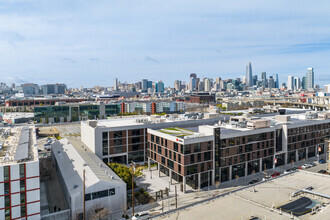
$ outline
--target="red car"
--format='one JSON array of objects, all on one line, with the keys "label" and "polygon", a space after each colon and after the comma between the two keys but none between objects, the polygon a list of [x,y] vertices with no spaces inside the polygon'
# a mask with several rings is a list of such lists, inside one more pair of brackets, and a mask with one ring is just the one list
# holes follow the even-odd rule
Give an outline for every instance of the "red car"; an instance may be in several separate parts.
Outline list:
[{"label": "red car", "polygon": [[271,177],[273,178],[279,176],[281,174],[278,172],[276,172],[272,174]]}]

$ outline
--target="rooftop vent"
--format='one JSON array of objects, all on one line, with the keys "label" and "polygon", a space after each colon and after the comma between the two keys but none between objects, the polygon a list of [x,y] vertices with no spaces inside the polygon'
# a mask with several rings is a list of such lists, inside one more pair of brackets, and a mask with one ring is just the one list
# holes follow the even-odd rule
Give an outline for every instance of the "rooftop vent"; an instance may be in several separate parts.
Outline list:
[{"label": "rooftop vent", "polygon": [[88,166],[88,164],[86,163],[84,163],[83,166]]},{"label": "rooftop vent", "polygon": [[102,167],[102,163],[99,163],[99,167]]},{"label": "rooftop vent", "polygon": [[79,188],[78,187],[78,185],[73,185],[73,189]]}]

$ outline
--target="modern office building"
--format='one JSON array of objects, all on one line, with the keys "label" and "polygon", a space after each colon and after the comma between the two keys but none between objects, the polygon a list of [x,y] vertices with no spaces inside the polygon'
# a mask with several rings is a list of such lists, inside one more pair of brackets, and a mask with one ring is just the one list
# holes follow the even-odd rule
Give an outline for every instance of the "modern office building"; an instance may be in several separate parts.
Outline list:
[{"label": "modern office building", "polygon": [[141,86],[142,87],[141,91],[143,92],[147,92],[148,88],[148,80],[146,79],[142,79]]},{"label": "modern office building", "polygon": [[300,90],[301,88],[301,81],[299,77],[294,77],[294,90]]},{"label": "modern office building", "polygon": [[306,78],[306,89],[309,90],[313,90],[314,88],[314,73],[313,68],[309,68],[307,69]]},{"label": "modern office building", "polygon": [[262,82],[262,86],[265,88],[269,87],[268,86],[267,77],[266,72],[262,72],[261,74]]},{"label": "modern office building", "polygon": [[42,85],[40,88],[40,94],[46,95],[55,94],[65,94],[65,92],[67,88],[68,87],[64,84],[60,84],[56,83],[57,84],[52,84]]},{"label": "modern office building", "polygon": [[115,78],[114,83],[114,91],[118,91],[118,78]]},{"label": "modern office building", "polygon": [[294,89],[294,77],[292,76],[288,76],[287,89],[288,90],[289,90],[293,91]]},{"label": "modern office building", "polygon": [[274,75],[275,83],[275,88],[279,88],[280,86],[279,85],[279,81],[278,74],[276,74]]},{"label": "modern office building", "polygon": [[246,67],[246,85],[249,86],[253,86],[253,82],[252,71],[252,67],[251,62],[249,62]]},{"label": "modern office building", "polygon": [[210,184],[220,183],[233,180],[284,165],[310,158],[318,159],[325,156],[325,139],[330,137],[330,113],[319,113],[311,112],[304,115],[287,116],[289,115],[278,115],[274,117],[258,118],[252,118],[248,116],[232,117],[230,123],[225,125],[212,125],[200,126],[197,128],[192,127],[185,129],[169,127],[166,129],[148,129],[148,159],[158,163],[159,170],[174,179],[184,184],[184,192],[187,184],[193,188],[197,189]]},{"label": "modern office building", "polygon": [[34,127],[17,127],[2,129],[0,148],[0,219],[6,220],[17,219],[40,220],[40,185],[39,162],[38,156],[36,136]]},{"label": "modern office building", "polygon": [[130,161],[141,162],[147,161],[146,153],[147,135],[147,128],[157,129],[169,127],[188,127],[206,124],[212,124],[216,123],[221,119],[219,117],[208,119],[194,119],[190,118],[186,115],[180,115],[177,117],[173,117],[167,118],[153,115],[148,117],[144,116],[115,119],[106,120],[88,121],[81,122],[81,140],[100,158],[106,163],[110,162],[129,163]]},{"label": "modern office building", "polygon": [[[121,211],[125,211],[127,202],[126,189],[126,183],[119,177],[78,139],[76,138],[65,138],[54,143],[51,148],[52,152],[52,157],[54,166],[58,173],[60,182],[64,192],[64,196],[71,211],[71,219],[82,219],[83,208],[84,182],[85,182],[85,206],[86,219],[93,219],[92,214],[102,210],[108,215]],[[84,180],[84,170],[85,172],[85,181]]]},{"label": "modern office building", "polygon": [[175,80],[174,83],[174,89],[177,91],[181,91],[181,84],[182,84],[180,80]]},{"label": "modern office building", "polygon": [[90,103],[68,104],[63,104],[51,106],[42,106],[34,107],[35,120],[39,123],[49,123],[68,122],[85,120],[92,119],[103,119],[108,116],[116,115],[120,113],[120,104],[118,103],[106,104],[102,102],[98,102],[96,103]]},{"label": "modern office building", "polygon": [[165,90],[163,81],[158,81],[160,82],[157,82],[155,87],[157,88],[155,89],[157,93],[164,93]]},{"label": "modern office building", "polygon": [[24,94],[24,96],[29,96],[38,95],[39,93],[39,86],[37,84],[29,83],[24,83],[26,84],[21,84],[22,89]]}]

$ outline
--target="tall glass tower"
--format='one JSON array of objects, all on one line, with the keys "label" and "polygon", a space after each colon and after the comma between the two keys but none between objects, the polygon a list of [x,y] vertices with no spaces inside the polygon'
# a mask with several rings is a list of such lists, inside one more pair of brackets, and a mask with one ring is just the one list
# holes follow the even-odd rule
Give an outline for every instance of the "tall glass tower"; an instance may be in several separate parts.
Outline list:
[{"label": "tall glass tower", "polygon": [[313,68],[309,68],[307,69],[306,78],[306,85],[305,85],[307,90],[313,90],[314,88],[314,75]]},{"label": "tall glass tower", "polygon": [[246,85],[249,86],[253,86],[253,82],[252,69],[251,62],[249,62],[246,68]]}]

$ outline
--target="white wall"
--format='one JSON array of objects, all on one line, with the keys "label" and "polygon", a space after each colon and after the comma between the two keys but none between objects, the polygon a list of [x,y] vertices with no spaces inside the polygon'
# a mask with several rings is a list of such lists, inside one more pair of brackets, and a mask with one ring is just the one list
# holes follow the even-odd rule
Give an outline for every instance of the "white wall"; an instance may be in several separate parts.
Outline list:
[{"label": "white wall", "polygon": [[40,187],[39,177],[35,177],[37,178],[26,179],[26,189],[29,190],[37,188],[41,188]]},{"label": "white wall", "polygon": [[19,192],[20,190],[20,181],[18,180],[16,181],[12,181],[11,184],[11,193]]},{"label": "white wall", "polygon": [[[4,180],[4,175],[0,175],[0,182],[3,182]],[[0,174],[3,174],[3,168],[1,165],[0,170]]]},{"label": "white wall", "polygon": [[29,177],[34,177],[39,176],[39,163],[37,160],[36,162],[32,162],[26,163],[26,175],[27,179]]},{"label": "white wall", "polygon": [[36,203],[27,204],[27,215],[30,215],[35,213],[39,213],[40,211],[40,202],[34,202]]},{"label": "white wall", "polygon": [[[4,195],[4,183],[0,183],[0,195]],[[0,171],[0,173],[1,173],[1,172]],[[1,207],[1,206],[0,205],[0,207]]]},{"label": "white wall", "polygon": [[17,194],[12,194],[11,197],[11,206],[19,205],[20,203],[20,193],[15,193]]},{"label": "white wall", "polygon": [[29,191],[25,194],[27,194],[26,198],[27,197],[26,199],[27,203],[40,200],[40,190],[32,190],[34,191]]},{"label": "white wall", "polygon": [[95,153],[95,129],[92,127],[88,125],[88,121],[86,122],[81,122],[81,140],[84,144],[88,146],[89,149]]},{"label": "white wall", "polygon": [[21,212],[20,214],[21,208],[20,206],[16,206],[16,207],[11,208],[12,213],[11,214],[13,219],[16,218],[21,217]]},{"label": "white wall", "polygon": [[10,172],[11,180],[14,180],[19,179],[19,165],[17,164],[15,165],[11,165],[10,168]]}]

